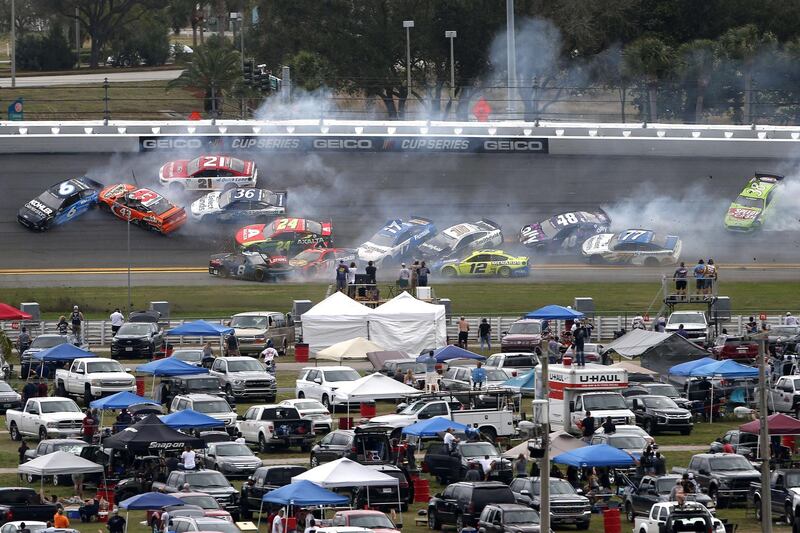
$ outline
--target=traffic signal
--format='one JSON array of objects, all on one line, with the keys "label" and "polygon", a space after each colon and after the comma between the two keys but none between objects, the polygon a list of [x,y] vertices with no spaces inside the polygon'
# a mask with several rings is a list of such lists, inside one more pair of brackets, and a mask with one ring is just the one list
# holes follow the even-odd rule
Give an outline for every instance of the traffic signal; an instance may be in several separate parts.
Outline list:
[{"label": "traffic signal", "polygon": [[253,59],[248,59],[243,66],[243,79],[245,84],[249,86],[253,86],[254,78],[255,64]]},{"label": "traffic signal", "polygon": [[266,73],[265,73],[261,75],[260,84],[260,89],[262,92],[269,93],[270,91],[270,79],[272,76]]},{"label": "traffic signal", "polygon": [[272,75],[269,75],[269,82],[270,90],[273,92],[279,92],[281,86],[282,80]]}]

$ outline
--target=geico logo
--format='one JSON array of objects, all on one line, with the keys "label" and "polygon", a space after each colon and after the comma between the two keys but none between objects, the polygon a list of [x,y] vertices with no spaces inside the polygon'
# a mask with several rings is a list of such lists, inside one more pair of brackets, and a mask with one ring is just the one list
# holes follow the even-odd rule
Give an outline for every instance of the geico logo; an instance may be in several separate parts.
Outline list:
[{"label": "geico logo", "polygon": [[240,148],[247,149],[255,147],[265,149],[296,149],[300,147],[300,140],[296,138],[266,137],[262,138],[233,138],[231,145],[232,148]]},{"label": "geico logo", "polygon": [[313,147],[319,149],[344,149],[367,150],[372,149],[373,145],[371,139],[314,139],[313,143]]},{"label": "geico logo", "polygon": [[160,138],[156,139],[146,139],[142,140],[142,147],[149,149],[157,149],[188,148],[193,149],[202,147],[202,141],[198,139],[168,138]]},{"label": "geico logo", "polygon": [[541,141],[525,140],[485,140],[483,147],[485,150],[496,151],[543,151],[543,145]]}]

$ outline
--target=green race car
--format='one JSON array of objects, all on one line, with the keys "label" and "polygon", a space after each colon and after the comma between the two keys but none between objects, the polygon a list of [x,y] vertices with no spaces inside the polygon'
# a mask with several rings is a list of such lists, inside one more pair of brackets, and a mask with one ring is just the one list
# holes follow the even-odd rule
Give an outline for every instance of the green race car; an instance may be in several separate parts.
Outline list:
[{"label": "green race car", "polygon": [[471,253],[461,260],[453,259],[442,261],[435,265],[433,270],[440,272],[443,277],[475,276],[497,276],[501,277],[524,276],[529,276],[529,258],[522,256],[517,257],[500,250],[478,250]]},{"label": "green race car", "polygon": [[741,232],[747,232],[757,230],[763,225],[766,212],[773,202],[777,187],[783,176],[770,174],[756,173],[754,177],[750,179],[746,186],[729,208],[724,219],[725,228],[732,231]]}]

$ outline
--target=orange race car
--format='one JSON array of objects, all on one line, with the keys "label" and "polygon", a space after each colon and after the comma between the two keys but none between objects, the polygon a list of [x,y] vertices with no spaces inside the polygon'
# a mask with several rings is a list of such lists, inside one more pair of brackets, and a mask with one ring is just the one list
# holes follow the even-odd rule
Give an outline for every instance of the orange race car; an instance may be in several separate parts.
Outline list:
[{"label": "orange race car", "polygon": [[159,194],[149,189],[142,188],[129,184],[117,184],[104,188],[99,195],[99,204],[101,208],[108,210],[121,219],[142,227],[165,235],[174,231],[186,222],[187,216],[185,210],[181,207],[176,206]]}]

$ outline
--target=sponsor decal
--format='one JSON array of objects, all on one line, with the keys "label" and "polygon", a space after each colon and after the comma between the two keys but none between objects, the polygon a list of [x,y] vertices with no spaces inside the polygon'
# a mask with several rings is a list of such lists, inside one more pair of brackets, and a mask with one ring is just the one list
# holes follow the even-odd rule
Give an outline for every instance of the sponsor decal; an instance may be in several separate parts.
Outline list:
[{"label": "sponsor decal", "polygon": [[729,215],[733,218],[748,220],[753,220],[756,218],[760,211],[752,209],[740,208],[731,208],[729,211]]},{"label": "sponsor decal", "polygon": [[154,441],[149,443],[148,448],[151,449],[181,449],[185,447],[184,442],[156,442]]},{"label": "sponsor decal", "polygon": [[53,210],[37,200],[35,199],[28,202],[28,207],[39,211],[48,215],[53,215]]}]

